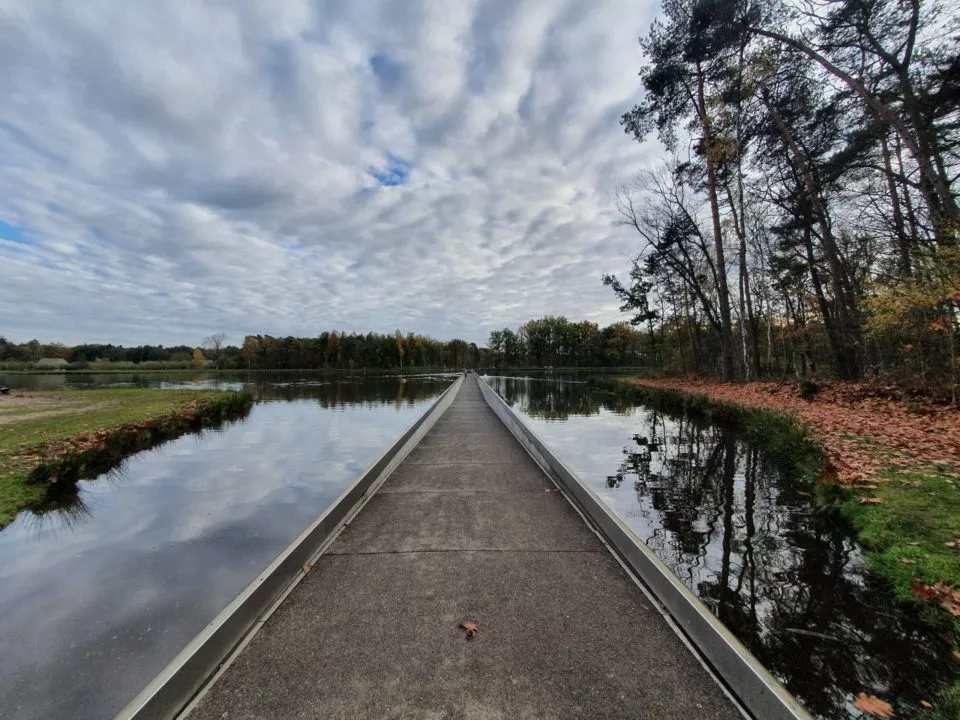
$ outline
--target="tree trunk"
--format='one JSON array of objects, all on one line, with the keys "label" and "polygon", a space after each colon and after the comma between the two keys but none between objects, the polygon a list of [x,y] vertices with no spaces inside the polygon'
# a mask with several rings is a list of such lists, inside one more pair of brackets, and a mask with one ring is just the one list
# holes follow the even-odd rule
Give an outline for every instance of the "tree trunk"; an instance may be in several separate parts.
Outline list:
[{"label": "tree trunk", "polygon": [[729,382],[735,379],[733,342],[730,303],[717,189],[717,183],[712,144],[711,122],[707,112],[704,86],[705,80],[702,68],[697,64],[697,92],[698,112],[703,133],[703,146],[707,172],[707,189],[711,211],[717,281],[718,302],[720,313],[720,333],[722,378]]},{"label": "tree trunk", "polygon": [[832,233],[820,195],[819,188],[807,159],[779,111],[764,90],[761,94],[763,102],[789,150],[801,174],[808,206],[819,228],[821,241],[829,270],[837,322],[835,327],[840,375],[845,379],[854,380],[860,376],[856,353],[859,336],[859,330],[853,315],[855,307],[852,291],[844,282],[844,270],[841,263],[839,251]]},{"label": "tree trunk", "polygon": [[887,189],[890,196],[891,209],[893,218],[894,230],[897,237],[899,254],[899,270],[905,276],[911,275],[911,256],[910,239],[907,235],[906,228],[899,195],[894,178],[891,157],[887,138],[884,134],[880,143],[884,165],[886,172]]}]

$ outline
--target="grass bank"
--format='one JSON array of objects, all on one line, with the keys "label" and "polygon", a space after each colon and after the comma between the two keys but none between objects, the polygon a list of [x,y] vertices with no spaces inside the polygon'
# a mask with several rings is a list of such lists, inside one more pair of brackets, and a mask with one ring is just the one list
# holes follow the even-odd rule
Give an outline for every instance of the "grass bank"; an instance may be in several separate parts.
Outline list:
[{"label": "grass bank", "polygon": [[[857,533],[872,572],[887,581],[899,601],[920,606],[925,621],[940,629],[953,649],[953,659],[960,663],[960,487],[952,427],[960,420],[950,409],[906,405],[866,394],[866,399],[850,399],[852,388],[803,400],[797,386],[731,385],[719,383],[624,378],[592,379],[590,383],[632,401],[640,401],[668,411],[684,412],[739,427],[752,440],[778,457],[788,457],[801,481],[812,483],[816,500],[825,511],[838,513]],[[943,691],[932,709],[917,717],[960,718],[960,683]]]},{"label": "grass bank", "polygon": [[763,449],[766,455],[777,460],[783,471],[788,472],[794,481],[814,486],[827,466],[827,461],[819,445],[807,429],[790,416],[750,408],[732,403],[712,400],[705,394],[688,393],[668,388],[647,386],[632,379],[618,378],[590,377],[589,382],[592,387],[612,393],[630,403],[641,402],[668,412],[687,415],[736,429],[747,439]]},{"label": "grass bank", "polygon": [[203,391],[172,391],[156,389],[113,388],[107,389],[22,393],[0,397],[0,529],[11,522],[22,509],[41,508],[57,495],[70,494],[77,481],[106,472],[127,456],[187,433],[243,416],[252,406],[252,397],[246,393]]}]

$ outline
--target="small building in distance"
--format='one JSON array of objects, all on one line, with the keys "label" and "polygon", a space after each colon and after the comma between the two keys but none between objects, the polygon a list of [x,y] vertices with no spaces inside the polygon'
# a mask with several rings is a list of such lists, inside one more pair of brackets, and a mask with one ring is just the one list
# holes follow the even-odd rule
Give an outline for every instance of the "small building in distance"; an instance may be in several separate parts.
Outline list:
[{"label": "small building in distance", "polygon": [[70,363],[66,360],[62,358],[42,358],[36,362],[36,367],[39,369],[62,369],[67,367]]}]

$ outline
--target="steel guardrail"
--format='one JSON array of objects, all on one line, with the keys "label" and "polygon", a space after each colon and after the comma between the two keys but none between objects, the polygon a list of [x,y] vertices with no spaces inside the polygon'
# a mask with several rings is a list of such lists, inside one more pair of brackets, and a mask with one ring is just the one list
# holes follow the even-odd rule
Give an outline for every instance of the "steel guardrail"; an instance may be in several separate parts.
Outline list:
[{"label": "steel guardrail", "polygon": [[115,720],[158,720],[176,717],[219,669],[221,665],[256,626],[263,623],[275,606],[309,570],[308,564],[354,515],[428,432],[450,405],[462,384],[464,376],[460,375],[418,419],[294,541],[284,550],[232,601],[116,716]]},{"label": "steel guardrail", "polygon": [[510,431],[607,542],[610,547],[662,605],[677,627],[747,711],[759,720],[810,720],[811,716],[730,631],[677,577],[629,527],[625,525],[579,477],[563,463],[484,380],[476,376],[485,401]]}]

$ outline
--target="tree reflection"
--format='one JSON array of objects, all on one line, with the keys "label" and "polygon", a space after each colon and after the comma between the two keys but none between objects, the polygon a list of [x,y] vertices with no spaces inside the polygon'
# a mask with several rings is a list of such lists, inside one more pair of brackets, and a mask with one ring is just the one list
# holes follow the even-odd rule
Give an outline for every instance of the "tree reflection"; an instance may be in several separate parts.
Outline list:
[{"label": "tree reflection", "polygon": [[272,378],[257,378],[244,386],[260,402],[303,400],[316,400],[322,408],[331,409],[348,406],[376,407],[390,403],[399,408],[405,404],[410,407],[430,398],[439,396],[452,380],[448,377],[423,377],[418,378],[341,379],[326,381],[298,381],[278,382]]},{"label": "tree reflection", "polygon": [[540,379],[501,376],[489,378],[491,385],[511,407],[522,400],[524,412],[534,417],[550,420],[564,420],[573,415],[593,415],[598,413],[602,406],[586,388],[586,384],[562,380]]},{"label": "tree reflection", "polygon": [[869,575],[852,531],[818,508],[794,479],[792,468],[741,439],[736,432],[687,417],[670,415],[653,408],[618,406],[611,397],[572,383],[497,379],[497,389],[530,416],[560,420],[569,416],[631,411],[629,440],[618,457],[611,458],[614,472],[595,467],[608,496],[630,493],[628,508],[610,501],[624,519],[675,573],[813,714],[827,718],[849,718],[848,703],[862,691],[894,701],[900,715],[909,715],[922,699],[931,699],[940,683],[957,681],[949,645],[909,607],[898,604],[887,589]]}]

